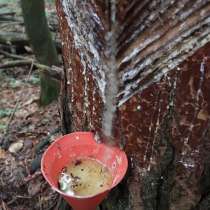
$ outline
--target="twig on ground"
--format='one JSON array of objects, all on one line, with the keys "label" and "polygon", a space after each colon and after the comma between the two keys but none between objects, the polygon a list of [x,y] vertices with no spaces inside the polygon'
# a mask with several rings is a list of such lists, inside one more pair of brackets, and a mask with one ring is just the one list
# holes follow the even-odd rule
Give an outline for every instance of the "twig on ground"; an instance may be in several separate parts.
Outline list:
[{"label": "twig on ground", "polygon": [[6,4],[2,4],[1,3],[0,8],[6,7],[8,5]]},{"label": "twig on ground", "polygon": [[19,103],[16,103],[15,108],[14,108],[12,113],[11,114],[7,123],[6,128],[4,134],[4,136],[6,136],[9,130],[10,125],[14,117],[15,113],[17,110],[19,106]]},{"label": "twig on ground", "polygon": [[[12,45],[16,45],[24,47],[24,46],[29,45],[29,41],[25,33],[12,32],[8,32],[0,31],[0,43],[3,44]],[[58,52],[61,52],[61,42],[56,40],[54,40],[54,43]],[[0,16],[0,20],[12,21],[16,21],[21,22],[17,19],[14,19],[7,17]]]},{"label": "twig on ground", "polygon": [[[34,63],[34,67],[35,65],[39,70],[41,72],[45,73],[49,76],[53,78],[58,80],[62,80],[63,76],[62,73],[62,69],[58,67],[54,66],[50,67],[42,64],[36,63]],[[0,70],[5,68],[9,68],[13,67],[18,66],[30,65],[33,61],[33,59],[28,59],[30,60],[22,60],[10,61],[0,65]]]},{"label": "twig on ground", "polygon": [[17,198],[24,199],[31,199],[32,197],[30,196],[26,196],[16,195]]},{"label": "twig on ground", "polygon": [[3,209],[4,210],[10,210],[7,206],[5,202],[3,201],[2,200],[1,205]]},{"label": "twig on ground", "polygon": [[0,16],[11,16],[12,14],[12,16],[16,14],[15,12],[2,12],[1,14],[0,12]]},{"label": "twig on ground", "polygon": [[0,23],[1,23],[4,22],[2,23],[8,22],[12,22],[10,21],[15,22],[20,22],[18,20],[13,17],[10,17],[0,16]]},{"label": "twig on ground", "polygon": [[[5,44],[24,45],[22,46],[29,44],[28,39],[26,35],[27,34],[15,32],[0,32],[0,43]],[[8,21],[9,20],[11,19],[8,19]],[[6,18],[3,19],[6,19],[7,20]],[[11,21],[13,21],[12,19]]]},{"label": "twig on ground", "polygon": [[32,175],[28,175],[28,176],[24,178],[24,180],[26,183],[36,178],[42,174],[41,171],[37,171],[33,174]]},{"label": "twig on ground", "polygon": [[7,205],[10,205],[14,203],[17,199],[17,197],[13,197],[15,198],[11,198],[13,199],[9,201],[8,200]]},{"label": "twig on ground", "polygon": [[13,26],[13,25],[17,26],[18,25],[22,25],[25,23],[18,21],[0,21],[1,24],[2,22],[1,26],[1,30],[6,29],[9,27]]},{"label": "twig on ground", "polygon": [[[11,114],[7,123],[6,128],[4,132],[4,135],[3,142],[0,143],[3,145],[7,142],[4,142],[8,139],[6,138],[10,127],[10,125],[13,119],[16,112],[19,107],[23,94],[23,91],[20,96],[16,101],[15,104],[15,108],[14,108],[12,113]],[[27,78],[25,79],[26,83],[30,78],[34,63],[33,65],[33,61],[32,60],[31,65]]]},{"label": "twig on ground", "polygon": [[10,53],[7,52],[3,50],[0,50],[0,54],[4,54],[2,55],[12,58],[19,59],[21,60],[11,61],[0,65],[0,69],[6,68],[10,68],[15,66],[19,66],[28,65],[32,63],[33,61],[33,65],[37,67],[41,73],[42,72],[45,73],[51,77],[58,80],[62,80],[63,78],[63,73],[62,68],[55,66],[50,67],[36,62],[31,58],[26,57],[17,55]]},{"label": "twig on ground", "polygon": [[5,51],[0,49],[0,54],[1,54],[7,57],[16,59],[27,60],[32,59],[30,58],[29,58],[22,56],[10,53],[9,53]]},{"label": "twig on ground", "polygon": [[7,204],[8,206],[12,204],[18,200],[19,199],[31,199],[31,196],[27,196],[15,195],[14,199],[13,197],[12,200],[8,201]]},{"label": "twig on ground", "polygon": [[32,61],[30,60],[15,60],[17,61],[13,61],[5,62],[5,63],[0,65],[0,69],[6,68],[17,67],[17,66],[30,65]]}]

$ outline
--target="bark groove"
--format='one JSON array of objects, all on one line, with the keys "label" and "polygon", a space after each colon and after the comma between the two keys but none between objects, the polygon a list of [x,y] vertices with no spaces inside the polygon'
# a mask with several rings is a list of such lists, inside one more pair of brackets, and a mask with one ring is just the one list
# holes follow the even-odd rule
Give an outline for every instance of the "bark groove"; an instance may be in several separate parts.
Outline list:
[{"label": "bark groove", "polygon": [[[129,157],[129,173],[124,181],[100,207],[104,210],[174,210],[178,209],[185,210],[210,209],[209,189],[210,185],[208,177],[210,173],[209,154],[210,84],[210,1],[206,0],[141,0],[117,0],[117,8],[116,57],[114,61],[117,68],[117,76],[119,80],[119,90],[117,96],[117,110],[113,122],[114,139],[123,146]],[[66,132],[86,129],[101,133],[103,116],[106,103],[107,74],[106,70],[109,57],[106,52],[108,44],[106,36],[110,29],[110,18],[109,1],[95,0],[80,1],[68,0],[57,0],[57,4],[63,47],[64,62],[66,66],[65,75],[66,79],[63,83],[66,90],[62,92],[63,102],[63,115],[67,120],[63,122],[63,126]]]}]

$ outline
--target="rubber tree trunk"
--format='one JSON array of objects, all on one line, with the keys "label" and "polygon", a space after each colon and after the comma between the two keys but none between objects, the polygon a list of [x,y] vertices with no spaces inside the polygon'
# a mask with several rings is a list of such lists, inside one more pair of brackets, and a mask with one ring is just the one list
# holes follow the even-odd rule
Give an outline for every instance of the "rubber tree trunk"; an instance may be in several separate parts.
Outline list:
[{"label": "rubber tree trunk", "polygon": [[[45,9],[44,0],[21,0],[21,4],[24,20],[25,28],[35,55],[36,59],[42,64],[49,66],[53,65],[58,66],[59,64],[58,56],[56,50],[54,43],[53,43],[50,31],[48,27],[47,20],[45,14]],[[41,105],[46,105],[50,103],[50,102],[58,97],[59,89],[59,83],[43,73],[40,73],[41,85],[41,90],[40,101]]]},{"label": "rubber tree trunk", "polygon": [[103,133],[104,112],[106,111],[109,96],[110,78],[108,67],[116,73],[115,78],[118,85],[117,92],[114,90],[117,108],[112,119],[113,125],[113,135],[116,143],[125,150],[129,158],[129,170],[125,180],[102,205],[102,209],[115,210],[203,210],[210,209],[210,175],[210,119],[210,42],[210,1],[190,0],[168,0],[164,1],[154,0],[131,0],[106,1],[94,0],[81,1],[67,0],[57,0],[57,10],[59,18],[61,35],[63,43],[63,54],[65,65],[64,74],[65,78],[62,83],[61,109],[63,129],[64,133],[79,130],[93,130],[99,134]]}]

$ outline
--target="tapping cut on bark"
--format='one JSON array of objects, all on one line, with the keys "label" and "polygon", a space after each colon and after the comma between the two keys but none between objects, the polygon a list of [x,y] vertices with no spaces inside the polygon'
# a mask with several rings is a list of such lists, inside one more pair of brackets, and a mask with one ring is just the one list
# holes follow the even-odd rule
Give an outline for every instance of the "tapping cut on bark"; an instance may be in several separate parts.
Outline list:
[{"label": "tapping cut on bark", "polygon": [[[103,133],[102,124],[107,100],[106,89],[109,84],[105,62],[108,58],[114,61],[113,66],[117,67],[118,91],[114,95],[117,106],[112,129],[114,138],[119,146],[123,142],[125,150],[130,158],[130,171],[123,188],[127,190],[127,197],[124,190],[119,188],[120,193],[116,194],[118,199],[109,200],[116,209],[136,210],[179,209],[190,210],[199,206],[200,209],[209,209],[208,198],[205,193],[208,182],[203,181],[208,173],[209,163],[203,162],[203,156],[207,149],[203,145],[210,140],[204,141],[204,130],[209,129],[210,103],[210,65],[210,2],[203,0],[168,0],[164,1],[154,0],[150,1],[126,0],[107,1],[95,0],[91,1],[57,0],[57,9],[63,46],[63,54],[65,66],[62,97],[61,109],[63,110],[62,118],[71,123],[63,123],[63,130],[69,131],[67,125],[71,124],[71,131],[82,130],[85,124],[88,129]],[[115,59],[111,59],[106,53],[107,45],[106,36],[110,31],[110,2],[116,2],[116,20],[119,27],[116,33],[116,40]],[[104,203],[101,209],[112,209],[111,205]]]}]

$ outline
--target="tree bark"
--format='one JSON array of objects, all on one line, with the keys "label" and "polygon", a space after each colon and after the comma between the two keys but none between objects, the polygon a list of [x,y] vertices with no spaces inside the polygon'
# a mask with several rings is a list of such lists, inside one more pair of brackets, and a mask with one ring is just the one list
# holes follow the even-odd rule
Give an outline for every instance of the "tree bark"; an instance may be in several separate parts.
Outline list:
[{"label": "tree bark", "polygon": [[[113,120],[113,137],[116,141],[126,152],[129,158],[129,170],[126,178],[102,206],[102,209],[115,210],[173,210],[177,209],[186,210],[198,209],[205,210],[210,208],[209,199],[209,190],[210,156],[208,152],[210,141],[209,135],[210,123],[209,119],[210,113],[210,56],[210,2],[203,0],[170,0],[162,1],[156,0],[130,1],[126,0],[106,1],[96,0],[83,2],[71,0],[57,0],[57,7],[63,44],[63,54],[65,66],[64,73],[65,78],[62,83],[61,112],[64,133],[79,130],[93,130],[99,133],[103,133],[103,124],[104,112],[107,107],[107,95],[110,85],[109,69],[116,72],[116,78],[118,85],[118,91],[115,95],[117,108]],[[107,53],[108,48],[114,49],[114,54]],[[113,25],[113,11],[116,12],[116,19]],[[109,34],[113,35],[110,40]]]}]

